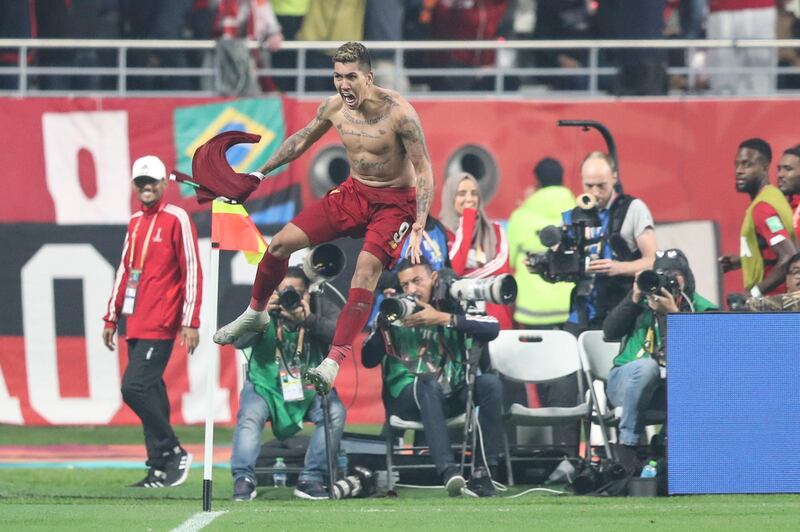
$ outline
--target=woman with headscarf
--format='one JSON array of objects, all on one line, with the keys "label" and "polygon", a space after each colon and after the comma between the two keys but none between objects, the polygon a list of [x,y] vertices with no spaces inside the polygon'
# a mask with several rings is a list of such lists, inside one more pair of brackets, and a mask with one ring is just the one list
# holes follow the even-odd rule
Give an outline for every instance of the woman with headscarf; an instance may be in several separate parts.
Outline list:
[{"label": "woman with headscarf", "polygon": [[[474,278],[483,278],[511,272],[508,262],[509,250],[507,236],[500,225],[489,220],[484,212],[477,181],[470,173],[462,172],[448,176],[443,186],[440,219],[448,232],[449,255],[453,270],[459,277]],[[513,329],[512,306],[487,304],[486,312],[499,320],[502,329]]]}]

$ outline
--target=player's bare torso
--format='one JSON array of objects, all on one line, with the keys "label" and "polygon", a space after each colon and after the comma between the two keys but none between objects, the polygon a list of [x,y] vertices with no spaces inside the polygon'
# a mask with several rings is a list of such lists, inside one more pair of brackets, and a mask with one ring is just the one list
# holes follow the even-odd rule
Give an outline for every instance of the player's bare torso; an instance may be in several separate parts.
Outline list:
[{"label": "player's bare torso", "polygon": [[337,131],[346,150],[352,177],[365,184],[375,187],[414,187],[416,175],[413,166],[407,155],[398,131],[407,119],[406,108],[411,105],[396,92],[374,86],[371,96],[362,102],[358,109],[347,109],[339,95],[330,96],[323,104],[327,106],[324,115]]}]

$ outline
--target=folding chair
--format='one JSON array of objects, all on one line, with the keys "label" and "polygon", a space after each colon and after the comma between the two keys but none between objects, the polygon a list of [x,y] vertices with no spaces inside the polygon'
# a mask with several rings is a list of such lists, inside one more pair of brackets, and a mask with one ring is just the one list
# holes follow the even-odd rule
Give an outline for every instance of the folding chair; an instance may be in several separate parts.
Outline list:
[{"label": "folding chair", "polygon": [[[605,383],[612,368],[614,359],[620,353],[620,342],[610,342],[605,340],[602,331],[596,330],[592,331],[586,331],[579,336],[578,343],[581,362],[588,382],[592,383],[596,380]],[[623,410],[623,406],[615,406],[613,412],[608,411],[604,390],[599,395],[592,384],[589,389],[592,393],[593,408],[597,415],[593,420],[597,421],[601,428],[604,446],[608,456],[613,457],[609,444],[610,439],[609,428],[616,427],[619,423]],[[654,409],[648,409],[644,414],[644,425],[649,426],[663,424],[666,419],[666,412]]]},{"label": "folding chair", "polygon": [[[576,338],[568,332],[557,330],[502,330],[497,338],[488,345],[493,368],[510,380],[526,383],[540,383],[547,382],[573,374],[578,381],[579,397],[585,397]],[[506,422],[513,426],[556,426],[579,422],[588,422],[592,407],[587,400],[573,407],[552,407],[530,408],[516,403],[512,405],[506,415]],[[509,484],[513,485],[510,449],[506,438],[506,463],[508,471]]]},{"label": "folding chair", "polygon": [[[394,456],[398,449],[394,444],[393,438],[391,430],[387,430],[386,439],[386,461],[388,489],[391,490],[395,487],[392,475],[393,471],[404,469],[435,468],[435,466],[432,462],[423,464],[405,464],[407,465],[394,464]],[[423,431],[424,429],[422,422],[416,421],[405,420],[395,415],[389,415],[388,426],[395,429],[417,431]],[[464,428],[467,420],[467,414],[465,413],[447,419],[445,430]],[[462,468],[464,463],[464,456],[468,449],[466,441],[459,445],[455,443],[451,445],[455,450],[460,450],[462,458]],[[407,446],[400,449],[413,452],[429,449],[427,446]],[[471,429],[473,442],[470,448],[474,449],[475,431]],[[476,421],[475,416],[476,409],[471,409],[473,421]],[[470,467],[475,466],[471,461]]]},{"label": "folding chair", "polygon": [[[595,415],[591,420],[599,425],[604,448],[608,457],[615,458],[610,443],[609,424],[615,424],[613,417],[607,410],[607,402],[604,389],[601,385],[599,390],[595,388],[595,381],[606,382],[610,371],[613,366],[613,361],[620,349],[620,343],[605,341],[603,333],[600,329],[582,332],[578,338],[578,345],[581,364],[589,387],[592,408]],[[591,444],[591,435],[588,442]]]}]

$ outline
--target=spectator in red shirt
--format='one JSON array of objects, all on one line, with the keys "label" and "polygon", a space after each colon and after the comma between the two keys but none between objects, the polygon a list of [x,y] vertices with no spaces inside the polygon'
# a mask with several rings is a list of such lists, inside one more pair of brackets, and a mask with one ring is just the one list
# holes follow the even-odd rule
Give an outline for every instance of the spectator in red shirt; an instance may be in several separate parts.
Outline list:
[{"label": "spectator in red shirt", "polygon": [[743,272],[744,288],[755,298],[765,294],[774,295],[785,291],[784,279],[787,262],[796,252],[791,208],[780,190],[769,183],[768,169],[771,161],[771,148],[763,139],[755,138],[743,141],[740,145],[735,160],[735,175],[736,191],[749,194],[752,201],[745,213],[740,234],[740,255],[726,255],[719,258],[723,273],[741,268]]},{"label": "spectator in red shirt", "polygon": [[796,239],[800,233],[800,144],[784,151],[778,165],[777,181],[778,187],[784,194],[789,202],[793,213],[793,225]]},{"label": "spectator in red shirt", "polygon": [[114,337],[120,315],[126,316],[126,338],[128,346],[128,363],[122,381],[122,395],[125,402],[140,418],[143,426],[148,458],[146,464],[149,468],[147,475],[131,487],[153,488],[178,485],[184,482],[188,474],[192,456],[182,448],[170,424],[170,407],[163,376],[176,336],[180,333],[181,342],[190,353],[197,347],[201,296],[202,274],[198,258],[196,230],[184,209],[161,200],[167,185],[165,165],[156,156],[145,156],[134,161],[132,176],[133,188],[143,208],[131,216],[124,242],[121,260],[104,320],[103,342],[110,351],[116,349]]}]

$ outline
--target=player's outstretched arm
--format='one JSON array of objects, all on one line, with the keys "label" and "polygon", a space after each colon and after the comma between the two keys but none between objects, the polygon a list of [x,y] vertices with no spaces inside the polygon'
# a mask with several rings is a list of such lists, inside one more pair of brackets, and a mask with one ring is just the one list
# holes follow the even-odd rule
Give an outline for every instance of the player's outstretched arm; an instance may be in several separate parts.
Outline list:
[{"label": "player's outstretched arm", "polygon": [[335,100],[340,100],[339,96],[332,96],[322,101],[318,108],[315,116],[306,126],[285,139],[277,150],[259,171],[265,175],[277,168],[296,159],[328,131],[332,125],[329,117]]},{"label": "player's outstretched arm", "polygon": [[434,189],[434,181],[432,167],[429,153],[417,112],[407,103],[403,108],[403,115],[398,122],[397,131],[402,141],[408,157],[414,168],[416,175],[416,221],[412,228],[410,246],[411,258],[414,263],[419,262],[422,232],[425,226],[432,202]]}]

